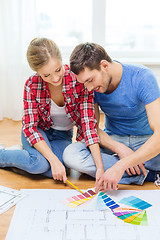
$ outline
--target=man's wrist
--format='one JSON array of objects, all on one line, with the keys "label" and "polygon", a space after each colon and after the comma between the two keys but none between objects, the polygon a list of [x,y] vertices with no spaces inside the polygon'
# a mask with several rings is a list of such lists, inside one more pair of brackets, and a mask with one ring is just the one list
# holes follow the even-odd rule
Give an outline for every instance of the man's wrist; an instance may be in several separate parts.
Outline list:
[{"label": "man's wrist", "polygon": [[124,160],[119,160],[116,164],[115,162],[116,167],[117,167],[121,170],[125,172],[125,171],[128,167]]}]

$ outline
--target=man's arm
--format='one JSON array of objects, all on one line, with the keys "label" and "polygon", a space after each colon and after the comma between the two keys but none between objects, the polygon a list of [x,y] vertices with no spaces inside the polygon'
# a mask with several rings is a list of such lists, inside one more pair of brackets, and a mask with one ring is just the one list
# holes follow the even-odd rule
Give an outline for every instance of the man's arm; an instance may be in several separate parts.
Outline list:
[{"label": "man's arm", "polygon": [[[106,132],[99,128],[99,114],[100,116],[98,104],[96,102],[95,107],[95,113],[97,121],[97,130],[100,142],[100,146],[106,148],[115,153],[119,156],[119,159],[125,158],[126,157],[133,153],[133,150],[123,144],[116,141],[109,136]],[[135,166],[131,168],[126,169],[127,174],[131,176],[133,174],[141,174],[140,168],[145,175],[146,173],[146,171],[143,165],[143,164],[139,166]]]},{"label": "man's arm", "polygon": [[99,128],[99,116],[100,116],[98,104],[96,102],[95,107],[95,114],[97,122],[97,130],[100,141],[100,145],[105,148],[106,148],[115,153],[120,157],[118,158],[122,158],[126,156],[127,155],[131,154],[133,151],[129,148],[123,144],[116,141],[109,136],[106,132]]},{"label": "man's arm", "polygon": [[158,155],[160,152],[160,102],[160,98],[158,98],[158,99],[150,103],[145,106],[146,108],[148,119],[150,126],[154,133],[153,134],[139,149],[128,156],[120,160],[112,167],[106,171],[101,179],[97,185],[98,186],[96,190],[98,191],[99,190],[101,185],[102,185],[102,190],[104,191],[109,190],[113,190],[117,189],[117,185],[120,180],[122,177],[125,170],[126,169],[133,166],[141,164],[145,161],[147,161]]}]

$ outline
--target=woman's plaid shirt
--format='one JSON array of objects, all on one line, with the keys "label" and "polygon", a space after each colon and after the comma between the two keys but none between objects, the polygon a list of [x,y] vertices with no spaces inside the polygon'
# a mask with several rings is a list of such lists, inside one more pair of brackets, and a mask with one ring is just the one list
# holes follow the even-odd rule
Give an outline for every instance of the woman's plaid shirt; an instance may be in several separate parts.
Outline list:
[{"label": "woman's plaid shirt", "polygon": [[[97,124],[95,118],[94,104],[94,100],[93,91],[88,92],[88,91],[83,84],[77,82],[74,74],[72,73],[67,65],[65,65],[65,72],[63,80],[63,88],[62,92],[64,97],[65,105],[65,109],[68,116],[72,123],[77,126],[77,141],[81,141],[85,138],[86,146],[99,142],[96,127]],[[50,115],[51,103],[51,97],[48,84],[37,74],[28,79],[25,84],[24,91],[24,115],[22,121],[23,132],[27,140],[31,146],[41,140],[44,140],[42,135],[37,129],[37,126],[44,130],[47,130],[54,124],[52,120]]]}]

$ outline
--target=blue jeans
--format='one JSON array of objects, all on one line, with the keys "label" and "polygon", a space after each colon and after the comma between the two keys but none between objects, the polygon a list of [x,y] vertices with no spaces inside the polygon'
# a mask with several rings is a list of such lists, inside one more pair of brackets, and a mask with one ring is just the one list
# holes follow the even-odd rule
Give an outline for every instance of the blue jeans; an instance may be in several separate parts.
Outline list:
[{"label": "blue jeans", "polygon": [[[22,130],[21,138],[24,149],[25,150],[9,150],[1,149],[0,152],[0,166],[1,168],[8,167],[15,167],[23,170],[33,174],[42,174],[48,177],[52,177],[51,169],[50,164],[46,158],[39,152],[33,147],[31,147],[24,136]],[[38,130],[42,135],[45,141],[49,147],[62,163],[63,163],[63,157],[62,159],[64,149],[70,144],[71,144],[72,140],[73,130],[64,131],[54,130],[51,128],[46,131],[41,130],[43,129],[38,128]]]},{"label": "blue jeans", "polygon": [[[85,143],[80,143],[76,142],[78,143],[73,143],[66,148],[63,154],[63,157],[65,165],[80,172],[85,173],[93,177],[95,177],[96,171],[96,167],[91,154],[90,150],[86,147]],[[114,140],[122,143],[130,148],[134,151],[135,151],[143,145],[150,137],[150,135],[140,136],[127,136],[111,135],[111,136]],[[102,159],[105,171],[109,168],[113,166],[119,159],[117,155],[113,155],[114,153],[104,148],[100,148],[101,152]],[[130,183],[142,185],[146,177],[141,173],[141,175],[134,175],[130,176],[125,172],[122,178],[119,183],[124,184],[132,184]],[[159,171],[160,169],[160,154],[152,159],[146,162],[145,165],[146,169],[151,170],[155,170]]]}]

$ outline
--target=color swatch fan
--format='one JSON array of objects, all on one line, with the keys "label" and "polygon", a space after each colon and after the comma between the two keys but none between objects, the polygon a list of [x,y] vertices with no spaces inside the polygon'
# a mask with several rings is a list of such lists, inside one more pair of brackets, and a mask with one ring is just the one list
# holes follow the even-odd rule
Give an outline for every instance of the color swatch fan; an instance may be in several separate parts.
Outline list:
[{"label": "color swatch fan", "polygon": [[124,198],[118,203],[117,203],[112,199],[108,196],[102,192],[100,192],[98,196],[101,200],[103,200],[104,205],[109,208],[116,217],[122,220],[127,223],[138,225],[147,225],[147,214],[145,210],[146,209],[152,206],[152,205],[141,199],[133,196],[127,197],[129,198]]}]

